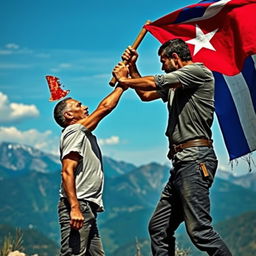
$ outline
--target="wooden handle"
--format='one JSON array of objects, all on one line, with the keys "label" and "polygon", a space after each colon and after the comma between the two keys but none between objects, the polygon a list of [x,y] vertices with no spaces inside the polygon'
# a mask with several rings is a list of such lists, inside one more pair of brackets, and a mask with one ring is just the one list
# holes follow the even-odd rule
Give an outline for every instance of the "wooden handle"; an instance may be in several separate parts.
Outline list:
[{"label": "wooden handle", "polygon": [[[135,49],[136,50],[142,41],[145,36],[147,32],[147,31],[144,27],[144,26],[149,24],[152,22],[148,21],[147,21],[139,33],[137,37],[131,47]],[[115,85],[117,81],[115,77],[112,77],[112,78],[109,83],[110,86],[115,86]],[[127,61],[123,61],[124,65],[125,64],[129,63]]]}]

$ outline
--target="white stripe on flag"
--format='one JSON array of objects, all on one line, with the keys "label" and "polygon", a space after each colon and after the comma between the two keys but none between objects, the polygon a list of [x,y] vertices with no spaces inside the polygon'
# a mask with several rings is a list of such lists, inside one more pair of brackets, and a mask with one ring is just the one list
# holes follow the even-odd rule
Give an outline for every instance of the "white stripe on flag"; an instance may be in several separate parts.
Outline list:
[{"label": "white stripe on flag", "polygon": [[241,124],[243,131],[247,141],[249,147],[252,151],[256,149],[256,116],[251,98],[251,96],[245,80],[242,74],[243,73],[240,73],[234,76],[227,76],[223,75],[224,78],[227,84],[235,104]]},{"label": "white stripe on flag", "polygon": [[256,55],[253,55],[251,56],[254,62],[255,70],[256,68]]},{"label": "white stripe on flag", "polygon": [[192,22],[200,20],[203,20],[208,19],[214,16],[220,12],[227,3],[231,1],[232,0],[221,0],[219,1],[214,3],[208,6],[208,7],[203,15],[203,16],[191,19],[184,22],[182,23]]}]

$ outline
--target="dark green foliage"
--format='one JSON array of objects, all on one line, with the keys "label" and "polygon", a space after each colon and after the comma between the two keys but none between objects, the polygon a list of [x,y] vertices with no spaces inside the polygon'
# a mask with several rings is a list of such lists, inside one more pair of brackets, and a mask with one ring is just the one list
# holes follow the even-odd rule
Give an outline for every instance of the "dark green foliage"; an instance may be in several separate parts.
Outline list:
[{"label": "dark green foliage", "polygon": [[8,235],[6,235],[3,237],[3,241],[1,242],[0,251],[0,256],[5,256],[9,254],[11,252],[16,251],[20,251],[20,252],[24,250],[23,245],[22,247],[23,239],[23,235],[20,229],[16,229],[15,235],[13,234],[8,233]]},{"label": "dark green foliage", "polygon": [[[28,255],[39,254],[37,255],[44,256],[57,256],[58,252],[58,248],[57,244],[50,239],[45,236],[41,233],[33,229],[23,229],[21,230],[22,236],[22,247],[24,248],[24,252]],[[14,238],[15,236],[16,238],[16,229],[8,225],[1,224],[0,227],[0,246],[2,247],[4,240],[4,238],[9,236]]]},{"label": "dark green foliage", "polygon": [[57,211],[58,191],[60,178],[58,173],[50,174],[44,174],[35,172],[25,176],[15,177],[3,180],[0,180],[0,185],[1,191],[0,196],[1,208],[0,215],[1,223],[4,223],[23,228],[33,227],[39,230],[49,237],[55,240],[59,239],[57,219]]},{"label": "dark green foliage", "polygon": [[237,216],[245,212],[250,211],[256,210],[256,195],[255,191],[250,190],[223,180],[216,178],[213,187],[211,191],[212,205],[212,214],[214,217],[214,221],[215,223],[223,220],[228,219],[234,216]]},{"label": "dark green foliage", "polygon": [[151,255],[150,250],[150,241],[147,239],[139,239],[137,243],[135,238],[133,238],[130,242],[123,246],[122,246],[112,253],[110,254],[113,256],[121,256],[119,255],[126,256],[136,256],[138,249],[139,247],[139,251],[141,255],[142,256],[147,256]]},{"label": "dark green foliage", "polygon": [[233,256],[256,256],[256,211],[252,211],[244,214],[240,216],[218,224],[217,223],[216,228],[223,237],[232,250]]},{"label": "dark green foliage", "polygon": [[[215,227],[228,246],[232,252],[232,256],[255,256],[256,248],[256,211],[252,211],[244,214],[238,217],[232,218],[224,222],[218,223]],[[177,236],[177,241],[179,249],[180,255],[197,256],[202,256],[207,254],[202,252],[197,249],[193,245],[186,234],[181,234]],[[118,255],[126,256],[135,255],[136,250],[135,237],[131,242],[127,243],[116,250],[110,255],[115,256],[120,256]],[[150,255],[150,243],[149,239],[139,239],[139,243],[141,255],[145,256]]]}]

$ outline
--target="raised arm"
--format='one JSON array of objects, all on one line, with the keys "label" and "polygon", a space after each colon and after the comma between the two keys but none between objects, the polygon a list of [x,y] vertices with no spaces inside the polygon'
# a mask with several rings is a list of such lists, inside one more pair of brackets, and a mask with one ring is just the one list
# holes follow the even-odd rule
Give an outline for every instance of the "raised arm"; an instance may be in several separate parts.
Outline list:
[{"label": "raised arm", "polygon": [[[122,56],[122,59],[128,63],[127,67],[122,63],[120,63],[115,67],[113,71],[113,75],[116,77],[120,84],[133,88],[142,101],[151,101],[160,98],[160,96],[156,90],[156,86],[154,82],[154,78],[152,77],[144,77],[142,78],[137,68],[136,63],[138,56],[138,55],[137,51],[130,46],[125,50],[125,51]],[[131,79],[132,77],[132,80],[128,80],[128,73]]]},{"label": "raised arm", "polygon": [[79,123],[83,125],[88,129],[92,131],[96,128],[100,121],[114,109],[117,105],[123,92],[128,88],[122,85],[117,85],[113,91],[105,98],[101,101],[97,108],[92,114],[85,118],[78,121],[78,123]]},{"label": "raised arm", "polygon": [[129,73],[128,67],[127,67],[121,62],[113,69],[113,74],[121,85],[135,89],[136,92],[143,102],[144,101],[150,101],[155,100],[160,98],[160,94],[156,91],[157,87],[155,83],[154,78],[153,76],[140,77],[132,78],[128,78],[128,71]]}]

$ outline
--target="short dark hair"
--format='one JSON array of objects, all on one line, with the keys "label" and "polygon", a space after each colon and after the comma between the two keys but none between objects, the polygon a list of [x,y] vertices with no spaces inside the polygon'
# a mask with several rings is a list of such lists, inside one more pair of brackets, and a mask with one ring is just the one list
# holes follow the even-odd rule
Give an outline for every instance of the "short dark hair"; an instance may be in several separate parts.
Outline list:
[{"label": "short dark hair", "polygon": [[62,127],[63,127],[63,128],[67,126],[66,124],[66,120],[64,116],[64,112],[66,109],[67,105],[67,101],[71,99],[71,97],[67,97],[69,98],[66,98],[57,103],[54,109],[54,118],[57,123]]},{"label": "short dark hair", "polygon": [[182,61],[188,61],[192,60],[192,57],[189,49],[188,46],[185,41],[179,38],[177,38],[168,41],[162,44],[158,51],[158,54],[159,56],[163,54],[169,58],[172,58],[172,54],[175,53],[180,57]]}]

